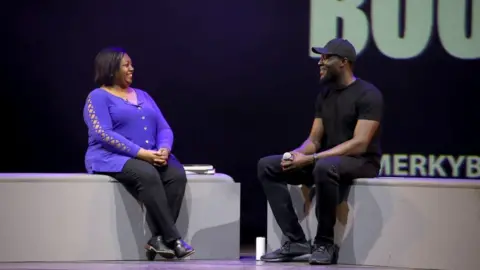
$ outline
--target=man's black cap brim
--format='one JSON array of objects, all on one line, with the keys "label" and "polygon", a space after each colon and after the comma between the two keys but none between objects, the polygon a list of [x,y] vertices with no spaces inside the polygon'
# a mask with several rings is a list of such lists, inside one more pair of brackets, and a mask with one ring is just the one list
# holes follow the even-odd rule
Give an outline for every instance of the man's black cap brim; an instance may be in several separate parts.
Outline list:
[{"label": "man's black cap brim", "polygon": [[328,50],[326,48],[318,47],[312,47],[312,49],[311,49],[313,53],[320,54],[329,54]]}]

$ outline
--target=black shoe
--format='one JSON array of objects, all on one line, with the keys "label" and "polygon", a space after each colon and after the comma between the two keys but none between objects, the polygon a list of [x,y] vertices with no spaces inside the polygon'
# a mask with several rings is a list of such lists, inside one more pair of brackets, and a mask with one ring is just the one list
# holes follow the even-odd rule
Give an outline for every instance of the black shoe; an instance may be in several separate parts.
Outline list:
[{"label": "black shoe", "polygon": [[153,261],[155,258],[156,254],[158,254],[164,258],[168,259],[172,259],[176,256],[175,255],[174,251],[166,246],[163,242],[161,237],[159,236],[153,236],[147,243],[145,247],[146,251],[146,255],[148,260]]},{"label": "black shoe", "polygon": [[281,248],[270,253],[265,254],[261,258],[262,261],[269,262],[285,262],[296,261],[307,260],[311,253],[311,246],[309,242],[293,242],[287,241]]},{"label": "black shoe", "polygon": [[315,244],[312,254],[310,258],[309,263],[312,265],[322,265],[337,264],[339,250],[338,246],[330,243],[322,243],[320,244]]},{"label": "black shoe", "polygon": [[169,245],[173,250],[177,258],[182,259],[186,257],[190,256],[195,253],[195,250],[181,239],[179,239],[169,244]]}]

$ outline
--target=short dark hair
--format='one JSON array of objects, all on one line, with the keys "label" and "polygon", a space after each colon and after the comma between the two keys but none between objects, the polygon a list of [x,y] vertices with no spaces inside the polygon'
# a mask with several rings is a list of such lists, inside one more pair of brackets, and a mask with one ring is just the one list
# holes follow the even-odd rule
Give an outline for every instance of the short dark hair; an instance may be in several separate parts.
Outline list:
[{"label": "short dark hair", "polygon": [[107,86],[112,86],[114,83],[115,75],[120,68],[121,61],[126,52],[123,48],[117,47],[108,47],[101,50],[96,56],[94,62],[95,77],[94,79],[96,84],[100,86],[104,85]]}]

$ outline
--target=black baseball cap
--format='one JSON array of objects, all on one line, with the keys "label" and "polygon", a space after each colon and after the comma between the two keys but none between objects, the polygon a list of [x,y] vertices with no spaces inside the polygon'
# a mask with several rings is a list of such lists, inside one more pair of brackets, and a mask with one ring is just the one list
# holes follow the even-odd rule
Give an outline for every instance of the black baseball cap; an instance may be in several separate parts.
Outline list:
[{"label": "black baseball cap", "polygon": [[341,57],[345,57],[348,61],[355,62],[356,58],[356,51],[354,47],[348,40],[339,38],[336,38],[331,40],[323,47],[312,47],[312,51],[317,54],[333,55],[337,55]]}]

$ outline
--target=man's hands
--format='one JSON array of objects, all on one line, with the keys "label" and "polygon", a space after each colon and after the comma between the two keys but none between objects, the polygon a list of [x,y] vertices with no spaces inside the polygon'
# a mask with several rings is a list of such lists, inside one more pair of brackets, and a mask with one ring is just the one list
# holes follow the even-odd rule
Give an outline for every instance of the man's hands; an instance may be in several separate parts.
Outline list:
[{"label": "man's hands", "polygon": [[140,159],[157,166],[163,166],[167,164],[168,158],[170,153],[168,149],[166,148],[162,148],[157,151],[141,149],[136,156]]},{"label": "man's hands", "polygon": [[298,169],[311,164],[315,161],[314,160],[313,156],[309,155],[305,155],[299,152],[289,152],[291,153],[293,157],[291,159],[287,160],[282,159],[281,164],[282,169],[285,171],[293,170],[294,169]]}]

